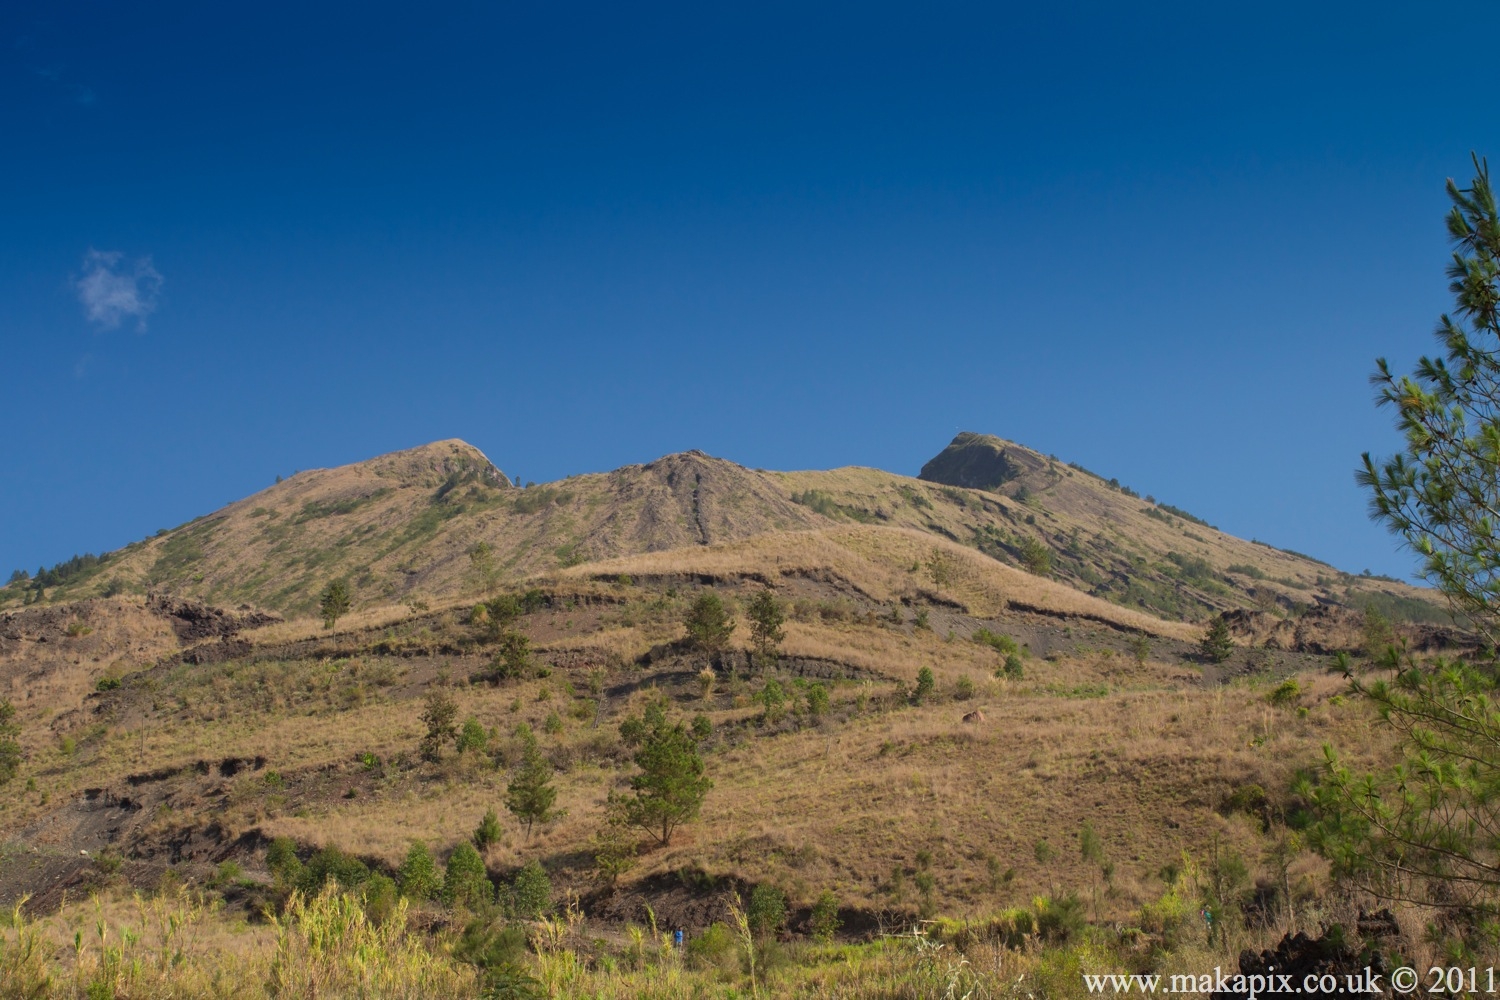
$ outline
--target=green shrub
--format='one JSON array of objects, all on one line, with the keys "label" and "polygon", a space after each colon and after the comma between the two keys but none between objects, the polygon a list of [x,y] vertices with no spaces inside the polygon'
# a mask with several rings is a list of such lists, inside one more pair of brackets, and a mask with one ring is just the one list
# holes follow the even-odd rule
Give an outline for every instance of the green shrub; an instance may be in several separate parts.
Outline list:
[{"label": "green shrub", "polygon": [[502,831],[496,810],[491,807],[484,815],[481,822],[473,834],[473,840],[477,848],[482,851],[491,846],[500,842],[502,835]]},{"label": "green shrub", "polygon": [[757,936],[764,937],[772,935],[782,927],[786,918],[786,900],[781,890],[770,884],[760,884],[752,892],[746,915],[750,928]]},{"label": "green shrub", "polygon": [[975,685],[972,679],[967,676],[963,676],[956,682],[955,689],[955,698],[958,700],[969,700],[974,696],[975,690]]},{"label": "green shrub", "polygon": [[714,922],[701,934],[687,941],[685,948],[686,958],[690,966],[701,969],[718,969],[725,978],[738,976],[740,970],[738,942],[733,932],[722,922]]},{"label": "green shrub", "polygon": [[516,875],[511,887],[511,905],[516,916],[528,919],[535,919],[551,910],[552,888],[549,876],[539,862],[533,860],[523,867]]},{"label": "green shrub", "polygon": [[774,678],[766,681],[757,697],[762,705],[762,722],[767,723],[774,723],[780,720],[785,713],[786,702],[785,688]]},{"label": "green shrub", "polygon": [[1065,943],[1080,934],[1086,923],[1084,904],[1075,893],[1070,892],[1058,898],[1040,897],[1034,901],[1037,932],[1044,941],[1051,943]]},{"label": "green shrub", "polygon": [[442,889],[441,880],[435,861],[423,841],[413,841],[398,874],[401,894],[417,902],[439,897]]},{"label": "green shrub", "polygon": [[490,916],[482,916],[468,921],[453,948],[454,958],[483,970],[517,969],[524,962],[527,946],[527,936],[524,927],[506,924]]},{"label": "green shrub", "polygon": [[448,859],[444,882],[445,894],[449,905],[471,909],[477,909],[494,901],[494,890],[481,857],[473,845],[466,841],[457,846]]},{"label": "green shrub", "polygon": [[335,846],[328,846],[314,854],[305,864],[296,885],[308,896],[314,895],[321,890],[327,881],[333,880],[343,889],[354,889],[363,884],[370,876],[369,868],[356,858],[347,855]]},{"label": "green shrub", "polygon": [[822,682],[814,682],[807,687],[806,692],[807,710],[809,715],[816,720],[826,714],[830,706],[830,696],[827,688]]},{"label": "green shrub", "polygon": [[456,745],[459,753],[484,751],[489,743],[484,727],[472,716],[465,720],[457,739]]},{"label": "green shrub", "polygon": [[1300,684],[1293,678],[1287,678],[1269,694],[1268,699],[1273,705],[1287,705],[1295,703],[1301,694]]},{"label": "green shrub", "polygon": [[278,883],[288,886],[295,886],[301,881],[303,873],[303,865],[297,853],[295,841],[288,837],[279,837],[274,839],[267,850],[266,859],[267,866]]},{"label": "green shrub", "polygon": [[989,646],[1004,656],[1019,653],[1019,648],[1014,639],[1007,635],[995,633],[982,627],[971,636],[976,643]]},{"label": "green shrub", "polygon": [[916,686],[912,698],[914,704],[923,704],[933,693],[935,689],[935,680],[934,675],[930,667],[924,666],[918,671]]},{"label": "green shrub", "polygon": [[557,735],[563,732],[564,728],[564,724],[559,714],[554,710],[549,712],[543,723],[543,731],[550,735]]},{"label": "green shrub", "polygon": [[811,911],[811,927],[814,938],[823,942],[830,942],[841,925],[838,915],[838,902],[832,891],[825,889],[819,896]]},{"label": "green shrub", "polygon": [[694,716],[691,725],[691,731],[694,738],[700,742],[708,740],[713,735],[713,726],[711,720],[705,715],[699,713]]},{"label": "green shrub", "polygon": [[367,918],[376,925],[384,925],[396,909],[398,894],[397,886],[394,880],[382,873],[377,872],[372,874],[364,884],[362,891],[362,900]]}]

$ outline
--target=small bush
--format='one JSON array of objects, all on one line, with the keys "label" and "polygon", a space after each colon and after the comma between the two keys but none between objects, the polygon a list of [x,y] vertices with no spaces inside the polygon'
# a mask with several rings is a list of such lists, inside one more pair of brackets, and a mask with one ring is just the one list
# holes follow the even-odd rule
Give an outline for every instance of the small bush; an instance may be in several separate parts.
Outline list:
[{"label": "small bush", "polygon": [[955,689],[955,698],[962,701],[971,699],[974,695],[975,691],[975,685],[972,679],[967,676],[963,676],[956,682]]},{"label": "small bush", "polygon": [[458,845],[448,859],[444,882],[445,894],[450,905],[474,909],[494,902],[494,891],[482,859],[473,845],[465,841]]},{"label": "small bush", "polygon": [[564,724],[560,715],[554,710],[549,713],[543,723],[543,731],[550,735],[557,735],[563,732],[564,728]]},{"label": "small bush", "polygon": [[1019,653],[1019,648],[1014,639],[1006,635],[995,633],[987,629],[981,628],[974,633],[972,637],[976,643],[989,646],[1004,656]]},{"label": "small bush", "polygon": [[807,686],[806,692],[807,712],[814,720],[819,719],[826,714],[830,706],[830,698],[827,687],[822,682],[815,682]]},{"label": "small bush", "polygon": [[918,671],[917,681],[912,700],[914,704],[923,704],[933,693],[935,689],[935,680],[934,675],[930,667],[924,666]]},{"label": "small bush", "polygon": [[511,905],[516,916],[528,919],[534,919],[550,911],[552,899],[552,884],[544,868],[534,859],[518,872],[511,887]]},{"label": "small bush", "polygon": [[774,934],[785,924],[786,914],[786,903],[784,894],[777,887],[767,884],[760,884],[752,892],[746,915],[750,928],[757,936],[766,937]]},{"label": "small bush", "polygon": [[685,946],[686,959],[691,966],[701,969],[717,969],[726,977],[736,977],[739,973],[738,943],[732,931],[722,922],[714,922],[700,935],[689,940]]},{"label": "small bush", "polygon": [[1301,694],[1301,687],[1294,678],[1287,678],[1269,694],[1268,699],[1274,705],[1289,705],[1295,703]]},{"label": "small bush", "polygon": [[502,837],[502,830],[496,810],[491,807],[485,814],[473,835],[473,840],[477,848],[482,851],[495,844],[499,843]]},{"label": "small bush", "polygon": [[418,902],[439,897],[442,889],[441,879],[434,859],[423,841],[414,841],[398,873],[400,893],[408,898]]},{"label": "small bush", "polygon": [[1037,932],[1044,941],[1051,943],[1064,943],[1080,934],[1086,923],[1084,904],[1073,892],[1058,898],[1039,897],[1034,902]]},{"label": "small bush", "polygon": [[838,902],[831,890],[824,890],[819,896],[812,909],[811,918],[811,927],[814,938],[823,942],[830,942],[841,925],[838,915]]},{"label": "small bush", "polygon": [[487,735],[482,725],[473,716],[465,720],[457,739],[456,745],[459,753],[484,751],[488,743]]},{"label": "small bush", "polygon": [[1007,656],[1003,664],[996,671],[996,675],[1013,680],[1019,680],[1024,678],[1024,665],[1020,656],[1014,653]]}]

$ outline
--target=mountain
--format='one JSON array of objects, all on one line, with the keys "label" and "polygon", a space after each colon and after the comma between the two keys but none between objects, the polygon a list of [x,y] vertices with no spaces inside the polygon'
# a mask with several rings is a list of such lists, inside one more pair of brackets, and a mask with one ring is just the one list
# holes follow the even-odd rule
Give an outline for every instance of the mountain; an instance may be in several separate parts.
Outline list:
[{"label": "mountain", "polygon": [[[1201,519],[1072,465],[1000,438],[964,432],[924,466],[919,479],[861,467],[787,473],[752,470],[693,450],[651,462],[520,489],[479,450],[459,440],[442,441],[333,469],[304,471],[220,510],[60,575],[44,593],[50,602],[159,590],[220,605],[250,604],[292,616],[311,614],[323,587],[334,578],[347,578],[361,606],[456,599],[492,586],[631,555],[715,546],[782,531],[824,531],[848,524],[907,529],[970,547],[1009,567],[1023,567],[1096,598],[1170,620],[1195,621],[1222,610],[1259,608],[1288,614],[1326,603],[1376,608],[1393,617],[1439,622],[1447,617],[1418,589],[1390,579],[1353,576],[1307,556],[1222,533]],[[36,596],[13,585],[0,591],[0,610]]]}]

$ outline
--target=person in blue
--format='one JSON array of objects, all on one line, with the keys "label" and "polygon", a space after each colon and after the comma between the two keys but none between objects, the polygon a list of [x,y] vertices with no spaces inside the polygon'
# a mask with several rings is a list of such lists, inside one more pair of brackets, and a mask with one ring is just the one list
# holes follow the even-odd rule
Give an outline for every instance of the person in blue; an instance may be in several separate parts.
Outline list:
[{"label": "person in blue", "polygon": [[684,943],[684,932],[681,928],[674,931],[674,945],[680,949]]}]

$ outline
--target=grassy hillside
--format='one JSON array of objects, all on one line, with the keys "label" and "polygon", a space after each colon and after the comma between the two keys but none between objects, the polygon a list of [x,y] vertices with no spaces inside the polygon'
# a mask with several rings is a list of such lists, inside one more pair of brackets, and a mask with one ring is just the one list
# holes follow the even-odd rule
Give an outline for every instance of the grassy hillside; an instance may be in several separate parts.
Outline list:
[{"label": "grassy hillside", "polygon": [[[1239,949],[1271,944],[1287,919],[1314,931],[1355,908],[1310,853],[1275,854],[1298,807],[1291,780],[1332,741],[1355,763],[1384,756],[1389,741],[1319,656],[1241,648],[1220,668],[1197,662],[1194,629],[1091,598],[916,530],[848,524],[616,558],[533,579],[535,597],[514,624],[535,654],[521,675],[487,680],[498,637],[466,602],[384,617],[369,609],[328,632],[309,622],[221,622],[217,636],[175,625],[187,611],[124,597],[66,608],[29,608],[8,619],[18,642],[45,636],[77,685],[21,702],[23,773],[0,805],[0,904],[33,892],[34,932],[65,942],[81,920],[131,926],[130,891],[160,892],[170,908],[176,883],[225,910],[196,909],[190,957],[173,976],[209,975],[216,962],[268,969],[277,935],[255,914],[285,902],[285,885],[268,870],[267,842],[288,837],[309,863],[315,850],[335,848],[391,875],[418,839],[444,860],[494,808],[503,834],[483,855],[491,880],[509,886],[524,863],[539,862],[550,879],[559,922],[548,925],[414,901],[407,945],[472,984],[460,941],[486,920],[526,929],[517,961],[561,996],[705,996],[747,984],[740,952],[716,953],[714,922],[733,923],[730,900],[773,885],[789,903],[788,943],[758,946],[766,995],[931,996],[920,947],[887,941],[872,955],[860,941],[931,918],[988,996],[1025,974],[1055,997],[1081,994],[1077,971],[1231,965]],[[664,846],[637,832],[627,837],[632,867],[613,884],[595,866],[609,794],[627,794],[635,765],[619,724],[656,702],[683,723],[701,716],[704,763],[713,785],[699,817]],[[749,596],[769,585],[790,613],[776,662],[751,665],[742,624],[717,662],[683,644],[683,617],[696,595],[715,592],[742,623]],[[529,836],[503,807],[521,752],[520,723],[535,731],[555,776],[560,816]],[[1244,867],[1228,936],[1208,942],[1191,902],[1228,857]],[[435,693],[479,726],[481,746],[421,756],[424,708]],[[810,907],[828,892],[843,924],[832,945],[810,944]],[[1069,931],[963,932],[1058,912],[1072,913]],[[709,943],[686,955],[632,937],[656,925]],[[21,645],[0,656],[0,676],[33,660]],[[985,636],[1014,642],[1016,670]],[[932,559],[950,563],[941,587],[929,578]],[[1098,838],[1098,855],[1079,852],[1085,829]],[[100,891],[100,911],[67,902]],[[257,978],[233,995],[260,996]],[[814,684],[829,696],[814,709]]]}]

